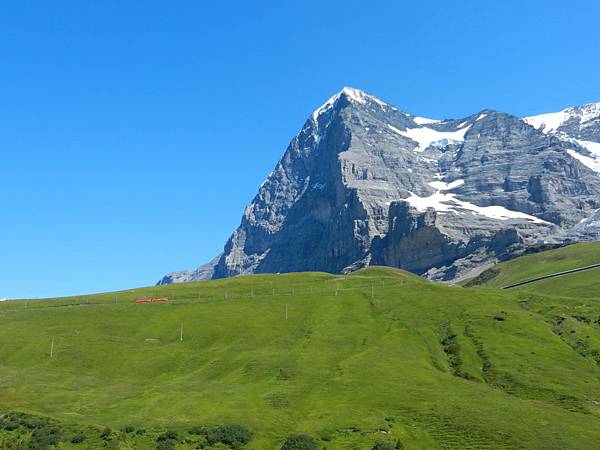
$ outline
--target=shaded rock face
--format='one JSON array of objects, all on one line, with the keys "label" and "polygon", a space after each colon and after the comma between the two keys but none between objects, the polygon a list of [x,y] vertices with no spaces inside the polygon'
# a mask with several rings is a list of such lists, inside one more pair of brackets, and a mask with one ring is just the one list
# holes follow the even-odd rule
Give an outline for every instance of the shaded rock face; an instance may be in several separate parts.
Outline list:
[{"label": "shaded rock face", "polygon": [[[444,216],[439,216],[433,208],[429,208],[421,214],[405,202],[393,203],[390,209],[388,233],[382,238],[375,238],[372,246],[373,264],[397,267],[441,281],[448,281],[456,278],[467,269],[471,270],[470,264],[460,270],[456,262],[465,266],[465,259],[474,254],[478,255],[477,265],[481,264],[480,260],[491,260],[495,261],[505,259],[511,252],[523,249],[523,240],[515,228],[496,228],[491,225],[477,224],[475,220],[471,224],[463,223],[470,228],[470,232],[461,235],[452,231],[452,224],[446,224]],[[443,270],[431,270],[439,267]],[[479,228],[475,233],[473,227]]]},{"label": "shaded rock face", "polygon": [[158,285],[170,284],[177,283],[197,281],[201,281],[211,279],[214,275],[214,270],[222,255],[219,255],[209,262],[199,267],[195,270],[188,270],[169,273],[159,280]]},{"label": "shaded rock face", "polygon": [[580,143],[582,135],[599,143],[598,120],[593,118],[594,108],[588,108],[580,113],[567,114],[562,126],[553,115],[551,128],[538,118],[521,119],[504,113],[486,110],[460,120],[435,121],[406,114],[376,98],[354,89],[345,88],[312,114],[244,212],[239,228],[233,232],[220,257],[195,271],[175,272],[162,279],[161,283],[228,277],[246,274],[303,271],[347,272],[371,264],[381,264],[398,267],[439,280],[452,281],[471,275],[495,262],[523,251],[528,245],[542,241],[556,242],[576,236],[580,240],[595,237],[594,213],[600,208],[600,177],[594,166],[591,150]]}]

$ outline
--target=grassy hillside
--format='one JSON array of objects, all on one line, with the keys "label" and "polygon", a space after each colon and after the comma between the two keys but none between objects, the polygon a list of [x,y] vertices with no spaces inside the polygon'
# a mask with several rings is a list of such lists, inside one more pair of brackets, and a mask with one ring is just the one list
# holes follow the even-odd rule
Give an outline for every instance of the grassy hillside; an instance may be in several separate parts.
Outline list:
[{"label": "grassy hillside", "polygon": [[[495,287],[499,287],[538,277],[594,264],[600,263],[600,242],[576,244],[548,251],[525,256],[496,265],[468,284]],[[580,297],[600,297],[600,268],[588,271],[541,281],[517,288],[522,292],[536,292],[554,295]]]},{"label": "grassy hillside", "polygon": [[[279,449],[288,434],[312,435],[323,449],[370,449],[377,440],[408,449],[506,449],[510,448],[597,449],[600,436],[600,303],[589,298],[562,298],[485,288],[466,289],[432,284],[405,272],[384,268],[370,268],[345,277],[315,273],[244,277],[228,280],[155,287],[100,295],[39,301],[16,301],[0,304],[0,406],[5,410],[47,416],[67,429],[83,428],[86,440],[81,443],[62,442],[60,448],[117,448],[156,449],[168,441],[175,448],[230,448],[222,444],[209,444],[198,428],[237,423],[254,433],[246,449]],[[0,439],[16,439],[15,433],[28,433],[27,419],[6,415]],[[173,300],[164,304],[133,304],[132,298],[165,295]],[[158,441],[168,427],[178,438]],[[122,431],[99,435],[104,427]]]}]

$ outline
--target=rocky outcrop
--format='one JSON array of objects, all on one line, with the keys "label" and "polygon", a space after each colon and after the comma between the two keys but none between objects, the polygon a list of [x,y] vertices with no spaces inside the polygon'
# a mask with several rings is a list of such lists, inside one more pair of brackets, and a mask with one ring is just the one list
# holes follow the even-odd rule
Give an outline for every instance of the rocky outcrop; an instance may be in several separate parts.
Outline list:
[{"label": "rocky outcrop", "polygon": [[157,284],[158,285],[197,281],[203,281],[213,279],[215,268],[221,257],[221,255],[219,255],[209,262],[199,267],[195,270],[188,270],[170,273],[163,277]]},{"label": "rocky outcrop", "polygon": [[588,138],[599,140],[592,107],[567,113],[563,124],[532,118],[521,119],[501,112],[485,110],[463,119],[438,121],[413,116],[359,90],[344,88],[311,115],[244,212],[240,225],[227,242],[222,256],[198,270],[169,274],[161,283],[228,277],[246,274],[303,271],[347,272],[371,264],[383,264],[402,268],[435,279],[447,281],[456,280],[542,241],[558,242],[576,235],[578,239],[592,238],[590,217],[600,208],[600,177],[591,161]]}]

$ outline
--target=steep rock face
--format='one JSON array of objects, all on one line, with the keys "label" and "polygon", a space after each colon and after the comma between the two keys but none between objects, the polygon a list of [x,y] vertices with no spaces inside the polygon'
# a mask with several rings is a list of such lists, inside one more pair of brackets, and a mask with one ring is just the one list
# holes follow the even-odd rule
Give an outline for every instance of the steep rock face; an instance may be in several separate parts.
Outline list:
[{"label": "steep rock face", "polygon": [[[292,141],[282,159],[260,189],[258,194],[245,212],[241,224],[226,245],[224,254],[215,271],[216,278],[249,273],[272,273],[303,270],[322,270],[338,272],[367,256],[372,238],[387,228],[387,202],[397,197],[398,187],[405,185],[397,177],[402,175],[400,167],[417,164],[407,141],[389,131],[388,125],[404,128],[413,121],[406,115],[396,109],[358,91],[346,89],[331,99],[311,116],[301,131]],[[409,185],[422,183],[425,178],[417,173],[414,181],[408,180]]]},{"label": "steep rock face", "polygon": [[465,271],[452,265],[457,261],[468,257],[472,254],[478,252],[482,258],[485,254],[488,259],[501,259],[511,248],[518,249],[524,241],[515,228],[495,228],[473,220],[469,226],[457,228],[451,222],[447,223],[447,216],[438,215],[433,208],[428,208],[424,213],[420,213],[404,201],[393,203],[390,208],[389,229],[385,237],[373,243],[373,264],[397,267],[422,275],[434,268],[447,268],[441,274],[432,274],[428,277],[443,280],[452,280]]},{"label": "steep rock face", "polygon": [[[568,108],[559,112],[526,117],[524,121],[545,134],[567,144],[566,149],[567,153],[597,174],[600,173],[600,103],[592,103],[581,106]],[[563,230],[557,234],[563,239],[580,240],[600,239],[600,216],[597,209],[591,214],[578,215],[576,219],[580,219],[573,227]],[[555,188],[555,184],[540,183],[539,191],[551,191]],[[542,193],[541,199],[549,198]]]},{"label": "steep rock face", "polygon": [[214,274],[214,270],[221,257],[221,254],[209,262],[199,267],[195,270],[188,270],[169,273],[159,280],[158,285],[170,284],[177,283],[208,280],[213,278]]},{"label": "steep rock face", "polygon": [[315,270],[341,273],[371,264],[384,264],[403,268],[433,279],[456,280],[539,241],[590,238],[592,216],[600,207],[600,176],[588,159],[592,159],[587,139],[598,139],[598,119],[590,107],[562,114],[563,122],[527,118],[523,120],[504,113],[486,110],[464,119],[439,121],[412,116],[358,90],[345,88],[312,114],[244,212],[240,226],[231,236],[218,260],[197,270],[170,274],[161,281],[165,283],[235,276],[245,274]]}]

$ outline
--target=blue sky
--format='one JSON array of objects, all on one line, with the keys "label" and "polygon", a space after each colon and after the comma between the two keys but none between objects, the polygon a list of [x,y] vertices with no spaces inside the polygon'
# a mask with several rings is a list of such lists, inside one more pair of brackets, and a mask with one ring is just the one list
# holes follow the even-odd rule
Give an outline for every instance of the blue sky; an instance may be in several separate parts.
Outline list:
[{"label": "blue sky", "polygon": [[75,294],[149,285],[171,270],[195,267],[218,254],[230,233],[239,224],[241,213],[311,111],[344,86],[358,87],[414,114],[435,118],[462,117],[488,107],[520,115],[547,112],[600,99],[600,3],[589,1],[334,1],[210,2],[187,1],[6,1],[0,3],[0,172],[0,297],[37,297]]}]

